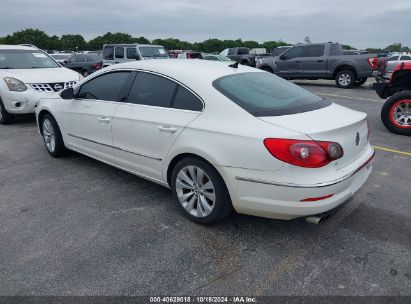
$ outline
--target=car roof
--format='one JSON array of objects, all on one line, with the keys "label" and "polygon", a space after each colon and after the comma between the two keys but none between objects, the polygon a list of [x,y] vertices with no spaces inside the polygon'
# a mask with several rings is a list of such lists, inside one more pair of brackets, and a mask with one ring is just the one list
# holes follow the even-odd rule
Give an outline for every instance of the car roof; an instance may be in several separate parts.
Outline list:
[{"label": "car roof", "polygon": [[107,46],[112,46],[117,47],[115,46],[122,47],[138,47],[136,46],[142,47],[140,46],[147,47],[164,47],[160,45],[145,44],[141,44],[135,43],[133,44],[107,44],[103,45],[103,48]]},{"label": "car roof", "polygon": [[34,47],[19,45],[0,45],[0,49],[7,50],[34,50],[38,51],[40,50]]},{"label": "car roof", "polygon": [[239,65],[238,68],[233,68],[222,62],[197,59],[187,60],[163,59],[153,59],[149,60],[134,61],[113,65],[102,70],[131,69],[137,69],[149,71],[165,75],[174,79],[182,83],[195,90],[201,91],[204,89],[209,90],[209,86],[204,86],[204,84],[211,84],[215,79],[232,74],[236,74],[242,72],[264,72],[258,69],[242,65]]}]

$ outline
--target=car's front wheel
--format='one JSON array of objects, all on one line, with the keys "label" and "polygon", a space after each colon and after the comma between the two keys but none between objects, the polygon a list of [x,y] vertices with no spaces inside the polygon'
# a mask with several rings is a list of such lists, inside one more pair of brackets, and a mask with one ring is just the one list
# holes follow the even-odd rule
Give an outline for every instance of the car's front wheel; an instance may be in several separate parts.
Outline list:
[{"label": "car's front wheel", "polygon": [[13,123],[14,121],[14,115],[11,114],[7,112],[3,103],[1,99],[0,100],[0,124],[4,125]]},{"label": "car's front wheel", "polygon": [[42,117],[41,122],[41,130],[44,142],[47,150],[50,155],[54,157],[60,157],[64,155],[67,151],[64,144],[60,129],[56,121],[52,115],[47,113]]},{"label": "car's front wheel", "polygon": [[171,186],[174,199],[181,207],[186,216],[193,221],[200,224],[213,224],[222,220],[230,214],[233,210],[229,194],[224,181],[215,168],[205,161],[201,159],[193,157],[188,157],[179,161],[174,168],[171,177]]},{"label": "car's front wheel", "polygon": [[394,95],[387,99],[382,108],[381,113],[381,118],[383,123],[386,128],[392,132],[397,134],[411,136],[411,91],[407,91],[405,92],[401,92]]}]

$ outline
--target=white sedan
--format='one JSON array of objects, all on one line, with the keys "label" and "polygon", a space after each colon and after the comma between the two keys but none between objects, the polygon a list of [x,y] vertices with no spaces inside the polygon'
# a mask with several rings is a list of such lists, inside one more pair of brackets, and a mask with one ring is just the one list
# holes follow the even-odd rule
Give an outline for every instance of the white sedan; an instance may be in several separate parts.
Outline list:
[{"label": "white sedan", "polygon": [[36,110],[37,121],[47,149],[52,156],[62,156],[68,148],[172,189],[174,199],[191,220],[204,224],[214,223],[226,217],[233,209],[240,213],[280,219],[289,219],[322,214],[336,207],[348,199],[365,183],[371,172],[371,161],[375,153],[368,140],[369,132],[365,114],[332,103],[270,73],[237,64],[229,65],[207,61],[152,60],[133,62],[111,66],[86,78],[73,89],[63,91],[60,98],[42,99]]}]

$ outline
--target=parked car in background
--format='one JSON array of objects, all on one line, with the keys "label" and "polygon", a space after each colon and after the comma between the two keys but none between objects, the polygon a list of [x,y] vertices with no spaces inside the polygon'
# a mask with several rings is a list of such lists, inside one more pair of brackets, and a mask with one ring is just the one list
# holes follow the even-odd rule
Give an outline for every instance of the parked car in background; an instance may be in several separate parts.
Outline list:
[{"label": "parked car in background", "polygon": [[[267,64],[267,66],[263,63],[268,63],[273,59],[269,57],[277,57],[287,50],[293,46],[278,46],[280,47],[273,48],[272,53],[261,54],[256,56],[255,60],[256,62],[256,66],[261,66],[262,68],[260,69],[270,72],[272,72],[271,68],[269,68]],[[266,57],[268,57],[266,60],[262,59]]]},{"label": "parked car in background", "polygon": [[365,113],[355,111],[325,100],[294,84],[269,73],[245,66],[233,66],[201,60],[148,60],[111,66],[90,76],[73,89],[67,89],[54,98],[42,99],[36,110],[37,122],[47,150],[54,157],[63,156],[66,147],[170,188],[174,199],[186,216],[197,223],[209,224],[221,221],[234,209],[240,213],[272,218],[289,219],[320,214],[314,218],[322,219],[323,213],[343,203],[362,187],[371,173],[371,161],[375,153],[368,140],[369,132]]},{"label": "parked car in background", "polygon": [[267,53],[266,49],[264,48],[252,48],[254,49],[250,49],[249,54],[255,55],[259,55]]},{"label": "parked car in background", "polygon": [[398,64],[411,62],[411,54],[410,54],[404,53],[406,54],[402,54],[393,56],[387,58],[387,72],[391,73]]},{"label": "parked car in background", "polygon": [[186,51],[178,55],[178,59],[203,59],[202,54],[201,52],[191,51]]},{"label": "parked car in background", "polygon": [[169,50],[168,53],[171,59],[172,58],[178,58],[179,55],[183,53],[183,50]]},{"label": "parked car in background", "polygon": [[60,64],[63,66],[65,66],[68,60],[71,56],[71,54],[64,54],[58,53],[49,54],[49,55]]},{"label": "parked car in background", "polygon": [[225,56],[220,55],[216,54],[205,54],[204,56],[203,54],[203,59],[206,60],[216,61],[229,62],[227,63],[234,62],[231,59]]},{"label": "parked car in background", "polygon": [[229,48],[224,50],[219,54],[221,55],[229,58],[234,61],[236,61],[243,65],[253,66],[254,68],[255,64],[255,55],[249,53],[250,49],[248,48],[243,47],[239,47],[237,48]]},{"label": "parked car in background", "polygon": [[163,46],[158,45],[136,44],[105,44],[103,47],[103,67],[105,67],[114,64],[123,63],[129,61],[141,60],[152,59],[166,59],[170,58],[168,53]]},{"label": "parked car in background", "polygon": [[354,86],[360,86],[366,82],[368,77],[374,77],[385,73],[386,62],[384,58],[379,58],[378,55],[372,54],[344,55],[342,45],[338,43],[318,43],[314,44],[303,44],[294,46],[277,56],[262,57],[262,60],[257,63],[257,68],[272,72],[286,79],[334,79],[338,87],[343,88],[350,88]]},{"label": "parked car in background", "polygon": [[68,60],[65,66],[65,67],[73,70],[83,75],[83,77],[86,77],[91,74],[102,68],[102,57],[98,55],[90,54],[73,54]]},{"label": "parked car in background", "polygon": [[0,45],[0,124],[8,124],[14,121],[15,115],[33,113],[36,105],[39,99],[53,95],[54,93],[71,87],[83,77],[75,72],[61,66],[46,53],[36,48],[24,46],[8,45]]}]

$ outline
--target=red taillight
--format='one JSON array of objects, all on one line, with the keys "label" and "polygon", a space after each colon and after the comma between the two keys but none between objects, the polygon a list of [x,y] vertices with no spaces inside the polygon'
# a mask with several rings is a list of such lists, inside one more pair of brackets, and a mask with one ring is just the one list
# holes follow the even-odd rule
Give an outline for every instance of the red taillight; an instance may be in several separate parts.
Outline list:
[{"label": "red taillight", "polygon": [[317,168],[322,167],[334,160],[341,158],[343,155],[343,150],[340,144],[333,142],[306,140],[283,139],[273,138],[268,138],[264,140],[264,145],[271,154],[278,159],[287,163],[302,167],[311,168]]},{"label": "red taillight", "polygon": [[100,62],[101,63],[97,63],[92,66],[96,69],[101,69],[102,67],[102,63]]},{"label": "red taillight", "polygon": [[372,69],[374,70],[379,68],[379,59],[376,57],[372,57],[374,58],[368,58],[368,62]]},{"label": "red taillight", "polygon": [[306,198],[299,201],[303,202],[310,202],[322,200],[332,197],[335,194],[328,194],[330,195],[320,196],[322,197],[318,197]]}]

